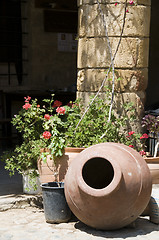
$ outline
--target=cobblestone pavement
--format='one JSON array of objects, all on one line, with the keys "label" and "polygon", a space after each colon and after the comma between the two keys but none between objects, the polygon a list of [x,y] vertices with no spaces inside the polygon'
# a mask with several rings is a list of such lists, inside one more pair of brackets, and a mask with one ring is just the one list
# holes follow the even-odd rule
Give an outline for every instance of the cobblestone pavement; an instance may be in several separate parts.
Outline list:
[{"label": "cobblestone pavement", "polygon": [[101,231],[93,229],[85,225],[74,218],[70,222],[66,223],[56,224],[50,224],[46,223],[43,209],[38,208],[34,207],[26,207],[26,206],[22,209],[9,209],[5,211],[0,212],[0,240],[65,240],[102,240],[107,239],[111,240],[113,239],[120,240],[124,239],[129,240],[159,240],[159,225],[154,224],[150,222],[148,217],[141,217],[137,219],[134,225],[119,230],[113,231]]}]

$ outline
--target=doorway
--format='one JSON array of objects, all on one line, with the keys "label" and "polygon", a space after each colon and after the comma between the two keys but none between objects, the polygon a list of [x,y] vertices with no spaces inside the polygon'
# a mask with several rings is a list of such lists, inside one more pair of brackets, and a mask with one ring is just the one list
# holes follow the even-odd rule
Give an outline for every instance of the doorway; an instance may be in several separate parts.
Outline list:
[{"label": "doorway", "polygon": [[158,18],[159,6],[159,2],[154,0],[152,0],[151,3],[151,14],[150,31],[150,35],[149,54],[149,65],[148,86],[146,92],[146,102],[145,109],[148,110],[155,109],[159,108],[159,75],[158,71],[159,67],[159,22]]}]

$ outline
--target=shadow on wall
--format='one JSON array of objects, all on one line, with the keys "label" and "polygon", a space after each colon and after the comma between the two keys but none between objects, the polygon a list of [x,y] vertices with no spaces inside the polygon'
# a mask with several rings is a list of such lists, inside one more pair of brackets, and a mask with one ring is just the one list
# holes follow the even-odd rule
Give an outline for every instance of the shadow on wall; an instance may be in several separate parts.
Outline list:
[{"label": "shadow on wall", "polygon": [[4,169],[5,165],[1,160],[0,162],[0,196],[4,195],[13,194],[18,194],[23,192],[22,179],[21,174],[20,176],[17,172],[14,176],[10,177],[9,174],[9,173],[5,168]]}]

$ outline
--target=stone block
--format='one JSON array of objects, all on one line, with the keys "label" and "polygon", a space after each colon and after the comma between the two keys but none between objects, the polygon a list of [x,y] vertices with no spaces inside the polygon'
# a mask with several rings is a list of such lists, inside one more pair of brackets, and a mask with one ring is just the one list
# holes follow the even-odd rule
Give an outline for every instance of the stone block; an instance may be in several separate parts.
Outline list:
[{"label": "stone block", "polygon": [[[99,1],[95,0],[78,0],[78,5],[82,5],[91,4],[89,5],[93,4],[97,4],[99,2],[101,4],[113,4],[114,5],[116,1],[112,0],[97,0]],[[120,3],[125,3],[125,0],[120,0]]]},{"label": "stone block", "polygon": [[138,40],[137,53],[138,57],[137,55],[137,67],[148,67],[149,53],[149,38],[144,38],[146,39],[140,39]]},{"label": "stone block", "polygon": [[[77,0],[78,7],[79,6],[88,4],[92,5],[90,4],[97,4],[97,0]],[[135,3],[142,5],[151,5],[151,0],[135,0]],[[114,6],[115,2],[114,0],[98,0],[99,3],[104,4],[113,4]],[[119,0],[121,1],[116,1],[120,3],[125,3],[125,0]]]},{"label": "stone block", "polygon": [[[135,110],[136,119],[140,119],[143,113],[144,109],[145,97],[146,95],[144,91],[138,91],[140,92],[132,93],[128,92],[124,93],[117,93],[115,96],[114,101],[114,105],[117,110],[115,111],[119,114],[122,114],[123,108],[123,104],[130,103],[132,103]],[[82,100],[85,107],[88,106],[88,103],[91,95],[95,96],[94,95],[97,93],[93,92],[77,92],[77,98],[83,99]],[[104,92],[100,92],[98,95],[98,97],[105,98],[105,94]],[[141,121],[140,124],[141,126]]]},{"label": "stone block", "polygon": [[[129,70],[121,69],[116,69],[115,72],[115,91],[118,92],[134,92],[144,90],[146,90],[148,81],[148,69],[146,68],[144,69]],[[94,91],[98,91],[103,81],[104,81],[104,86],[111,84],[112,74],[112,72],[110,72],[107,79],[105,80],[108,69],[88,69],[84,70],[80,70],[78,71],[77,84],[77,90],[80,91],[87,91],[85,92]],[[103,86],[102,91],[105,91],[105,88]]]},{"label": "stone block", "polygon": [[137,4],[141,4],[150,6],[151,4],[151,0],[136,0]]},{"label": "stone block", "polygon": [[[149,45],[149,40],[148,38],[144,38],[142,39],[129,37],[127,38],[122,38],[121,42],[114,61],[115,65],[115,67],[120,68],[129,68],[138,67],[143,68],[148,67],[148,57],[149,51],[148,53]],[[78,68],[96,68],[94,67],[106,68],[110,66],[110,59],[111,59],[108,46],[107,39],[105,38],[93,38],[85,39],[87,38],[85,38],[79,39]],[[112,51],[113,56],[117,48],[119,41],[119,37],[110,37],[110,42],[112,50]]]},{"label": "stone block", "polygon": [[[120,36],[122,31],[124,14],[124,5],[120,3],[118,7],[113,4],[103,5],[101,7],[104,14],[104,22],[97,4],[95,5],[87,5],[80,8],[79,13],[79,36],[81,37],[85,36],[90,37],[102,36],[106,36],[106,33],[104,25],[106,24],[107,30],[109,36]],[[139,5],[141,6],[128,6],[128,13],[126,13],[126,19],[123,34],[123,36],[146,37],[150,36],[149,35],[150,23],[150,7]]]}]

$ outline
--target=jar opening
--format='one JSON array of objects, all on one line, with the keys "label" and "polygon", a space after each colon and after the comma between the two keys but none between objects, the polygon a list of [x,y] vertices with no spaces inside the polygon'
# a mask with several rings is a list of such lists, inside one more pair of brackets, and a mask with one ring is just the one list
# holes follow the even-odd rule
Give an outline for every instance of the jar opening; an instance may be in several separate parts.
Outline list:
[{"label": "jar opening", "polygon": [[101,189],[107,187],[112,181],[114,177],[114,171],[113,167],[110,162],[106,159],[104,158],[96,157],[87,161],[84,165],[82,171],[82,176],[86,184],[91,187],[95,189]]}]

